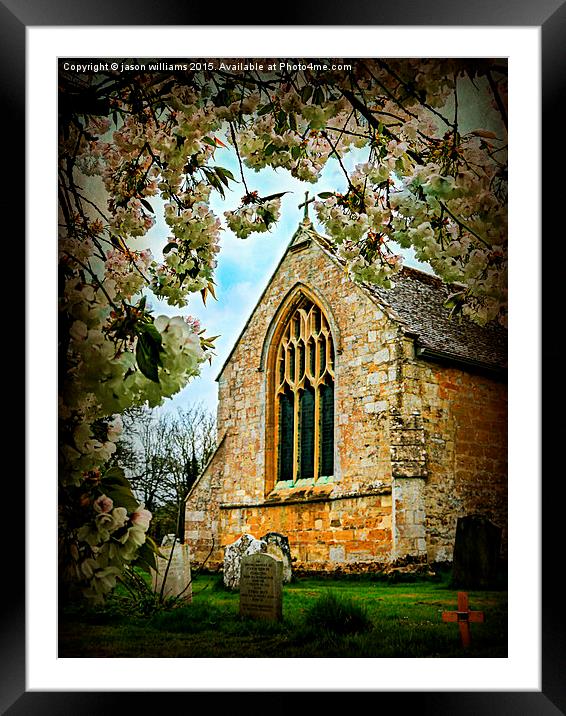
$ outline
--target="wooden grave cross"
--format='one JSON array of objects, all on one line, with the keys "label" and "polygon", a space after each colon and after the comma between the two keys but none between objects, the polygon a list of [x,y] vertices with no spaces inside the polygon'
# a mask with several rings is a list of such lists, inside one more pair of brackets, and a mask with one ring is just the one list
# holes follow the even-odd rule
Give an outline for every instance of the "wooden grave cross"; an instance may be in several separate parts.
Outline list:
[{"label": "wooden grave cross", "polygon": [[465,592],[458,592],[458,606],[457,611],[449,611],[441,613],[443,622],[458,622],[462,645],[464,647],[469,647],[471,640],[470,623],[474,622],[479,623],[484,622],[484,613],[479,611],[470,611],[468,604],[468,594]]}]

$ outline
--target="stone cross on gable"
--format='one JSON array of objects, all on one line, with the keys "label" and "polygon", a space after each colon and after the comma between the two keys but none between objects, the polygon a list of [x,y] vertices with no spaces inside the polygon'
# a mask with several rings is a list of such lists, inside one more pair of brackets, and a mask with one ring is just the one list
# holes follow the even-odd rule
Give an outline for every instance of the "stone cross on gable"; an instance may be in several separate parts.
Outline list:
[{"label": "stone cross on gable", "polygon": [[303,203],[299,204],[298,208],[300,208],[304,207],[304,211],[303,222],[310,222],[310,219],[308,215],[308,205],[313,202],[315,201],[315,197],[309,199],[309,193],[307,190],[305,193],[305,200]]}]

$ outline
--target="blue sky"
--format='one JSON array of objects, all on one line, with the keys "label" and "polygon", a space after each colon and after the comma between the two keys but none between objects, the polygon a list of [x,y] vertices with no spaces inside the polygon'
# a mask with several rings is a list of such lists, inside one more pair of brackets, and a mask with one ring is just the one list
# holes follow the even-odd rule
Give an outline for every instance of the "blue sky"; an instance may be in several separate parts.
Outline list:
[{"label": "blue sky", "polygon": [[[258,172],[244,168],[247,184],[250,191],[257,190],[261,196],[288,191],[282,198],[280,219],[270,232],[250,235],[248,239],[238,239],[226,226],[222,212],[237,208],[245,191],[241,182],[228,191],[224,200],[217,192],[213,192],[211,206],[223,223],[215,279],[217,300],[209,298],[205,307],[199,293],[191,296],[188,306],[182,309],[169,306],[164,302],[151,298],[154,315],[192,315],[200,320],[208,335],[219,335],[212,363],[204,363],[200,377],[193,379],[180,393],[165,402],[164,409],[170,410],[200,402],[215,413],[217,404],[217,384],[215,379],[281,258],[303,215],[304,209],[299,208],[308,190],[310,197],[321,191],[345,191],[347,187],[344,175],[336,160],[331,158],[327,163],[318,182],[311,184],[294,179],[287,170],[266,168]],[[156,257],[160,256],[160,250],[169,231],[158,211],[157,221],[149,234],[151,248]],[[215,163],[231,170],[235,178],[240,180],[240,172],[235,152],[220,148],[215,152]],[[353,150],[342,160],[348,171],[367,158],[364,150]],[[427,269],[413,258],[410,252],[404,252],[406,264]],[[324,233],[317,221],[311,204],[310,215],[317,229]]]},{"label": "blue sky", "polygon": [[[250,235],[246,240],[235,237],[225,224],[223,212],[237,208],[245,191],[241,181],[239,164],[234,150],[218,147],[215,152],[214,163],[229,169],[239,182],[226,192],[225,200],[213,189],[211,207],[224,225],[220,241],[221,248],[215,277],[217,301],[210,298],[204,307],[199,294],[193,295],[187,307],[179,309],[152,298],[151,303],[156,315],[190,315],[199,318],[208,335],[219,335],[212,363],[203,365],[201,376],[192,380],[184,390],[165,403],[166,410],[192,402],[201,402],[215,412],[217,401],[217,385],[215,379],[283,254],[303,215],[303,209],[298,208],[308,189],[310,196],[323,191],[346,191],[347,185],[344,175],[336,159],[330,157],[317,184],[312,184],[294,179],[287,170],[266,168],[258,172],[243,167],[249,191],[257,190],[262,196],[285,191],[290,192],[282,197],[280,219],[270,232]],[[498,115],[486,99],[479,101],[477,95],[468,96],[471,86],[460,83],[460,105],[466,107],[465,117],[460,111],[460,128],[463,132],[478,128],[500,131]],[[157,222],[149,233],[150,245],[155,257],[161,257],[160,252],[170,231],[157,210]],[[368,149],[353,149],[342,159],[347,171],[353,170],[356,164],[367,161]],[[417,261],[412,250],[397,249],[404,257],[404,264],[432,272],[430,267]],[[318,224],[311,204],[310,216],[319,232],[324,233],[323,227]],[[454,113],[450,97],[444,110],[449,118]],[[152,199],[152,205],[157,209],[158,202]]]}]

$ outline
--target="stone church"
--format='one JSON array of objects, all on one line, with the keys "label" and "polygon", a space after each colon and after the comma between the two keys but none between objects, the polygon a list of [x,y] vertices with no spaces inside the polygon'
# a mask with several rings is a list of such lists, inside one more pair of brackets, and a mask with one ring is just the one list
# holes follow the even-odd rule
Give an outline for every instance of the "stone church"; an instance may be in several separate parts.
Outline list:
[{"label": "stone church", "polygon": [[329,243],[306,219],[300,225],[219,374],[218,447],[186,500],[185,540],[189,545],[193,562],[213,569],[222,565],[224,548],[246,533],[258,538],[272,531],[288,537],[294,569],[298,571],[353,572],[376,571],[393,564],[451,562],[458,516],[481,514],[502,528],[503,556],[507,539],[507,439],[506,332],[499,328],[478,326],[465,319],[451,318],[443,305],[450,291],[437,277],[405,267],[391,290],[353,283]]}]

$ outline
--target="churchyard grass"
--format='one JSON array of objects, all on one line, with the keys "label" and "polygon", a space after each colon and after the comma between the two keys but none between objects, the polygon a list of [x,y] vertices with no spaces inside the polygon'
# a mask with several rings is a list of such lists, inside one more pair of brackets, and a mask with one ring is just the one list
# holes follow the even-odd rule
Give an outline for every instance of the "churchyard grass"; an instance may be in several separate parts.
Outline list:
[{"label": "churchyard grass", "polygon": [[[300,578],[283,587],[283,621],[252,620],[238,616],[239,594],[224,589],[220,575],[202,574],[193,579],[193,602],[189,605],[159,611],[151,615],[125,613],[121,606],[121,596],[119,591],[106,606],[97,608],[67,607],[61,611],[59,626],[59,657],[185,657],[316,657],[413,657],[417,658],[488,657],[507,657],[507,591],[469,591],[470,609],[484,611],[485,623],[472,624],[471,645],[465,650],[461,647],[458,624],[442,622],[442,611],[456,609],[457,590],[450,587],[448,574],[435,579],[394,583],[369,577],[333,579],[327,578]],[[356,629],[340,629],[340,618],[349,616]],[[319,609],[322,600],[327,600],[326,609]]]}]

